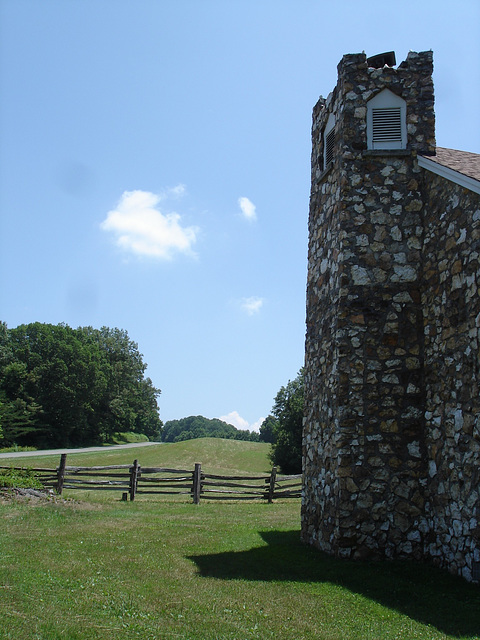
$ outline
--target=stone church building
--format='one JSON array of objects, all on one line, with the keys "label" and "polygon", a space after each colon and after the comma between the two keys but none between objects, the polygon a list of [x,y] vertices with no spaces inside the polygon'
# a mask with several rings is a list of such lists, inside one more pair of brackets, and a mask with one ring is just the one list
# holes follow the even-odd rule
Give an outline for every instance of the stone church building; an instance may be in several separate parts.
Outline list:
[{"label": "stone church building", "polygon": [[304,460],[304,495],[302,505],[302,540],[338,557],[359,558],[374,557],[428,559],[469,580],[480,580],[480,155],[436,146],[432,52],[411,52],[398,67],[393,53],[368,58],[364,53],[345,55],[338,66],[338,83],[327,99],[320,98],[313,112],[305,377]]}]

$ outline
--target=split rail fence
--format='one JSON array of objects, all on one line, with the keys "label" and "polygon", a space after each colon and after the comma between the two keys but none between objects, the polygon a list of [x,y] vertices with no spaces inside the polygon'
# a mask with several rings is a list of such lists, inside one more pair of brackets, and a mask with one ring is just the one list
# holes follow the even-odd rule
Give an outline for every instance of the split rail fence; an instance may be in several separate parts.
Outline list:
[{"label": "split rail fence", "polygon": [[[122,492],[122,499],[133,501],[137,495],[190,495],[195,504],[199,504],[201,499],[245,500],[260,499],[270,502],[279,498],[297,498],[301,496],[302,475],[279,475],[275,466],[269,475],[248,476],[244,475],[232,476],[203,473],[201,463],[196,463],[193,470],[177,469],[158,467],[142,467],[136,459],[132,465],[117,465],[86,467],[66,465],[67,454],[62,454],[59,465],[56,469],[36,468],[30,470],[45,487],[53,489],[60,495],[64,489],[75,490],[101,490]],[[0,469],[10,469],[13,467],[0,467]]]}]

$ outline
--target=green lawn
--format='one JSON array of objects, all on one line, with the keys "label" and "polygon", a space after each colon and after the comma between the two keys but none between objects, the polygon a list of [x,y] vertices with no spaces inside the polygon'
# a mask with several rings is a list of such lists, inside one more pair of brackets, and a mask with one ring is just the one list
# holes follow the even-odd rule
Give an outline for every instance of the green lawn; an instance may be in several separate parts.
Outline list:
[{"label": "green lawn", "polygon": [[[197,640],[232,639],[320,640],[480,638],[480,589],[432,568],[405,563],[353,563],[333,559],[299,543],[300,515],[299,501],[257,502],[203,502],[197,506],[188,501],[140,498],[134,502],[121,503],[116,493],[64,493],[72,501],[51,503],[2,502],[0,508],[0,638],[48,640],[172,639]],[[268,471],[265,446],[261,463],[257,443],[209,442],[195,441],[171,446],[173,456],[181,465],[200,460],[209,470],[226,470],[226,462],[217,455],[231,456],[229,470]],[[143,457],[165,450],[169,445],[134,450],[134,455],[145,465],[160,461]]]}]

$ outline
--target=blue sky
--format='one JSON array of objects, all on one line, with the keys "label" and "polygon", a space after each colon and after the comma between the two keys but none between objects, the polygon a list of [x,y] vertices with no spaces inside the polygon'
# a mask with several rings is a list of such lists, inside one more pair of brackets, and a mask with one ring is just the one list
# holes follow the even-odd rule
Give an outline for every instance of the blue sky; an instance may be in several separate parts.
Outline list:
[{"label": "blue sky", "polygon": [[336,67],[343,54],[365,51],[370,55],[395,49],[398,64],[412,50],[434,49],[437,145],[480,153],[480,5],[477,0],[405,0],[401,3],[291,0],[0,0],[0,318],[10,327],[35,321],[124,328],[139,346],[155,386],[161,388],[160,410],[163,421],[199,414],[209,417],[225,417],[240,428],[256,428],[269,412],[278,389],[294,377],[303,364],[311,111],[320,94],[326,96],[336,84]]}]

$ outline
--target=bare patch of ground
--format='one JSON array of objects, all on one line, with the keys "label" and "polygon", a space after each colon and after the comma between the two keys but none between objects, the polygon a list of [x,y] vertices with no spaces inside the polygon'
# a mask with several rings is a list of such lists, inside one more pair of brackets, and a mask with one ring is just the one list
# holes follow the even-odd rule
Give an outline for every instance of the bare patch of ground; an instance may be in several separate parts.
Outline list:
[{"label": "bare patch of ground", "polygon": [[26,502],[35,505],[39,505],[51,503],[59,504],[77,509],[93,510],[101,507],[101,505],[97,505],[86,503],[71,499],[64,499],[51,490],[40,490],[29,488],[0,488],[0,504],[14,502]]}]

